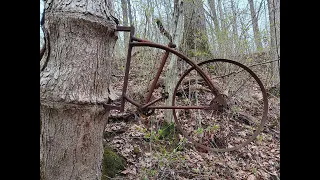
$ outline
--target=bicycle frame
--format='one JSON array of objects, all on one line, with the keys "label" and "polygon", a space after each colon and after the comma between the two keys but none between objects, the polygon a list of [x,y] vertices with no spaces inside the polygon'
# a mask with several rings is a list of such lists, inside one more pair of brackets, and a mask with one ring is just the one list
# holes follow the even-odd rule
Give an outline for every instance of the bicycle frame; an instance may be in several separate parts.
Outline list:
[{"label": "bicycle frame", "polygon": [[[196,69],[205,80],[208,84],[214,95],[218,97],[220,94],[215,86],[211,82],[208,77],[200,68],[200,67],[185,56],[172,48],[176,46],[170,42],[167,46],[155,43],[147,40],[134,37],[135,30],[134,26],[117,26],[116,32],[117,31],[130,32],[129,43],[127,54],[127,59],[125,69],[125,73],[122,92],[121,102],[120,106],[117,106],[109,104],[108,105],[110,109],[116,109],[121,111],[119,112],[124,112],[124,106],[127,101],[136,106],[140,109],[147,109],[145,108],[152,109],[209,109],[211,106],[151,106],[155,103],[165,98],[161,97],[150,102],[152,94],[159,79],[160,75],[167,60],[170,52],[175,54],[179,57],[185,60],[185,61]],[[131,59],[132,48],[136,46],[146,46],[158,48],[166,50],[161,59],[160,66],[157,71],[156,75],[152,83],[145,100],[145,104],[142,105],[129,98],[126,94],[127,90],[129,74]]]}]

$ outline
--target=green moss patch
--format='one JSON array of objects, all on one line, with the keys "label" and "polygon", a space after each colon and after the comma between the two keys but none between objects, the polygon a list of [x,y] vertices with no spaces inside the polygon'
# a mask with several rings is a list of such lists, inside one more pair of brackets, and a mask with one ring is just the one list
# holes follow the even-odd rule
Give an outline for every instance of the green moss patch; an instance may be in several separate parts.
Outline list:
[{"label": "green moss patch", "polygon": [[118,174],[125,169],[125,167],[126,161],[121,157],[114,152],[113,151],[110,147],[105,147],[104,149],[104,153],[102,163],[102,180],[106,180],[115,177],[116,174]]}]

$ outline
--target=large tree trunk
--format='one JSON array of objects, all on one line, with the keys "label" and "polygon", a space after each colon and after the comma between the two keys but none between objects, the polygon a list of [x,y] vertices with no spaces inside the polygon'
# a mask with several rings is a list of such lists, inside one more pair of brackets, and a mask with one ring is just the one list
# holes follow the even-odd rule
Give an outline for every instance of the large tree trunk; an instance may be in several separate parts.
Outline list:
[{"label": "large tree trunk", "polygon": [[258,17],[255,11],[254,7],[253,0],[248,0],[250,8],[251,14],[252,24],[253,26],[254,38],[257,50],[260,51],[261,51],[263,47],[262,48],[262,43],[260,35],[260,33],[258,25]]},{"label": "large tree trunk", "polygon": [[[270,20],[270,39],[271,43],[270,54],[272,59],[274,60],[280,58],[280,0],[268,0],[269,22]],[[273,78],[271,86],[275,86],[279,81],[280,83],[280,65],[279,61],[276,63],[272,63],[272,68],[271,66],[272,74]]]},{"label": "large tree trunk", "polygon": [[50,45],[47,62],[40,73],[40,118],[41,122],[40,147],[40,179],[47,180],[62,180],[66,179],[93,180],[101,179],[101,163],[103,156],[103,132],[109,112],[105,110],[101,104],[108,102],[108,88],[110,76],[110,65],[113,58],[113,51],[117,37],[115,33],[116,24],[110,19],[113,8],[113,4],[111,0],[83,1],[69,1],[57,0],[52,2],[47,2],[45,10],[45,30],[48,36],[48,41]]},{"label": "large tree trunk", "polygon": [[208,55],[209,51],[208,39],[206,29],[205,16],[204,12],[203,3],[201,0],[194,0],[192,1],[184,1],[184,26],[183,45],[184,53],[189,57],[198,57],[196,58],[197,60],[200,56],[207,55]]}]

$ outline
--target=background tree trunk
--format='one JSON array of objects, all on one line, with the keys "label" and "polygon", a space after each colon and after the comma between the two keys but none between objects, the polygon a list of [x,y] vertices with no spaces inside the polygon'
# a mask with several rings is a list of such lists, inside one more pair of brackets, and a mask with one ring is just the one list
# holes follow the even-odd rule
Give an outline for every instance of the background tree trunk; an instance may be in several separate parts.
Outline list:
[{"label": "background tree trunk", "polygon": [[234,4],[234,0],[231,0],[231,7],[233,18],[232,26],[233,32],[232,38],[233,40],[233,54],[235,57],[238,53],[239,47],[239,38],[238,31],[237,20],[238,12],[237,14],[237,9]]},{"label": "background tree trunk", "polygon": [[219,53],[220,57],[225,58],[226,58],[227,54],[228,35],[228,31],[226,27],[226,20],[224,16],[224,11],[222,9],[222,4],[221,0],[218,0],[218,7],[217,5],[219,12],[219,17],[221,26],[221,30],[219,35],[219,39],[218,43],[220,43],[220,46],[221,48]]},{"label": "background tree trunk", "polygon": [[[269,22],[270,20],[270,57],[274,59],[275,60],[279,58],[280,58],[280,0],[268,0]],[[275,86],[279,81],[280,83],[280,65],[279,61],[275,63],[272,63],[271,70],[272,78],[273,76],[271,86]]]},{"label": "background tree trunk", "polygon": [[[166,90],[169,94],[169,96],[165,103],[168,105],[172,105],[173,92],[177,81],[178,73],[177,69],[178,71],[177,65],[178,57],[176,56],[170,56],[168,67],[167,66],[165,85]],[[174,0],[173,24],[173,28],[172,33],[173,43],[177,45],[176,49],[180,48],[179,47],[179,42],[181,42],[182,38],[183,26],[182,11],[183,13],[182,7],[183,9],[182,4],[183,4],[181,0]],[[173,117],[172,110],[166,110],[165,118],[169,123],[173,122]]]},{"label": "background tree trunk", "polygon": [[109,112],[105,110],[101,104],[108,102],[108,89],[111,69],[110,65],[113,58],[113,51],[117,37],[115,33],[116,24],[112,21],[110,17],[113,12],[113,3],[111,0],[85,1],[74,1],[68,2],[61,0],[57,0],[52,2],[46,2],[45,13],[45,29],[48,33],[50,47],[48,63],[40,73],[40,118],[41,122],[40,147],[40,179],[47,180],[81,179],[92,180],[101,179],[101,163],[103,155],[103,132]]},{"label": "background tree trunk", "polygon": [[220,19],[222,32],[223,31],[227,30],[226,29],[226,25],[224,15],[224,11],[223,13],[222,7],[221,0],[218,0],[218,6]]},{"label": "background tree trunk", "polygon": [[[123,24],[124,26],[128,26],[128,14],[127,1],[125,0],[121,0],[121,5],[123,17]],[[126,49],[128,48],[129,37],[129,33],[124,33],[125,50]],[[126,52],[126,51],[127,50],[123,51]]]},{"label": "background tree trunk", "polygon": [[260,34],[258,23],[258,16],[255,11],[254,6],[253,0],[248,0],[250,8],[252,22],[254,34],[254,36],[256,47],[258,51],[261,51],[262,49],[263,48],[261,39]]},{"label": "background tree trunk", "polygon": [[217,12],[215,6],[215,0],[208,0],[208,4],[209,4],[211,10],[212,18],[214,25],[215,34],[218,46],[218,52],[221,50],[220,43],[221,45],[220,41],[220,37],[221,33],[218,19],[217,14]]},{"label": "background tree trunk", "polygon": [[183,47],[184,52],[189,58],[201,55],[207,55],[209,52],[208,39],[206,29],[205,16],[204,12],[203,3],[201,0],[196,0],[192,1],[184,1],[184,24]]},{"label": "background tree trunk", "polygon": [[129,15],[130,25],[134,25],[132,13],[131,3],[130,0],[127,0],[128,4],[128,9]]}]

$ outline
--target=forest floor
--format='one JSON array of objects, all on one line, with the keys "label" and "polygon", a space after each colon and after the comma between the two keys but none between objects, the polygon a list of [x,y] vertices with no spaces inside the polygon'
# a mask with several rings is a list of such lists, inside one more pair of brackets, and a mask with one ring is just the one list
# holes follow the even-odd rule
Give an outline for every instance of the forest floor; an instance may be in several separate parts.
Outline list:
[{"label": "forest floor", "polygon": [[[120,173],[115,177],[110,179],[176,179],[180,180],[189,179],[206,179],[210,180],[217,179],[272,180],[280,179],[280,98],[272,95],[268,97],[269,107],[268,120],[262,133],[252,142],[246,146],[235,151],[220,153],[199,151],[189,142],[181,144],[182,135],[177,131],[173,131],[178,136],[162,137],[156,136],[163,123],[163,111],[157,110],[154,115],[145,118],[133,115],[122,120],[110,119],[106,127],[104,135],[105,139],[105,143],[126,160],[126,165]],[[146,92],[141,92],[141,83],[137,82],[138,76],[129,79],[128,93],[137,98]],[[116,77],[112,86],[117,91],[121,90],[122,86],[122,77]],[[126,112],[132,112],[136,110],[134,106],[127,102],[126,107]],[[117,116],[118,112],[112,111],[111,116]],[[155,93],[160,93],[157,89]]]}]

